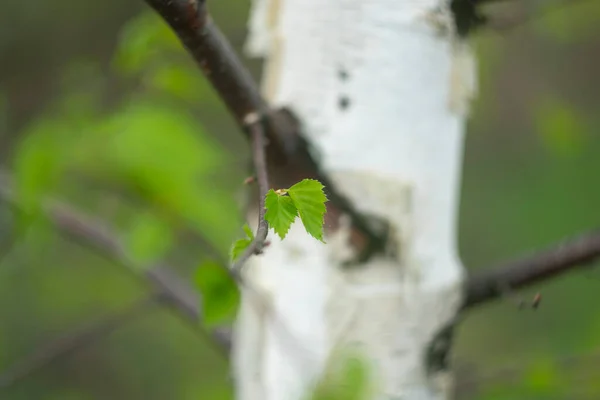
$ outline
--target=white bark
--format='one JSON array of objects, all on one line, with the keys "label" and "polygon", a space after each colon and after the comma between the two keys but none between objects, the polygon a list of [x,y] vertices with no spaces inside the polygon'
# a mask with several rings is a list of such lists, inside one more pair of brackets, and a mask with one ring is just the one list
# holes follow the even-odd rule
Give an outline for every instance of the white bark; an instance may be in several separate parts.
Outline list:
[{"label": "white bark", "polygon": [[463,137],[468,103],[474,91],[475,67],[467,45],[457,39],[448,5],[440,0],[254,0],[248,49],[253,55],[266,57],[264,93],[275,106],[287,106],[297,114],[324,170],[361,213],[387,221],[392,231],[389,249],[396,257],[382,255],[358,267],[344,269],[340,264],[354,255],[347,243],[348,228],[342,228],[323,245],[309,236],[298,222],[283,242],[271,233],[272,246],[246,266],[249,284],[264,291],[268,305],[260,308],[246,296],[237,325],[234,364],[239,400],[294,400],[306,395],[322,372],[334,348],[345,345],[359,347],[372,364],[376,399],[449,399],[452,381],[446,372],[429,373],[424,355],[436,334],[454,319],[460,304],[463,272],[456,250],[456,225]]}]

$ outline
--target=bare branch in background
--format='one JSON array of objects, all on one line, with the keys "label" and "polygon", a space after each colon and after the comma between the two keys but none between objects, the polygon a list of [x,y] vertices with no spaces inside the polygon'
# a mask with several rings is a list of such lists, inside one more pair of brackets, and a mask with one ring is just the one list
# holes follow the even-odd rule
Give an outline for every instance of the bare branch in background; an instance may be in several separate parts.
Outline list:
[{"label": "bare branch in background", "polygon": [[232,265],[231,270],[236,277],[239,277],[241,269],[244,264],[252,255],[261,253],[268,233],[268,225],[265,219],[265,203],[266,195],[269,189],[269,184],[265,151],[265,136],[262,124],[262,119],[260,115],[253,113],[247,117],[247,126],[250,133],[252,145],[252,154],[256,176],[258,183],[259,198],[258,219],[258,227],[254,239],[250,245],[240,256],[236,262]]},{"label": "bare branch in background", "polygon": [[600,231],[595,231],[555,245],[542,252],[491,268],[474,275],[467,282],[466,291],[467,295],[464,305],[464,309],[469,309],[502,296],[505,292],[504,288],[511,290],[522,288],[545,280],[600,259]]},{"label": "bare branch in background", "polygon": [[0,374],[0,388],[5,388],[60,358],[66,356],[83,347],[88,346],[108,335],[115,330],[150,311],[163,298],[157,293],[137,301],[125,309],[112,315],[107,316],[84,326],[45,345],[19,361],[5,371]]},{"label": "bare branch in background", "polygon": [[[62,204],[54,203],[48,210],[48,216],[62,235],[77,243],[93,250],[99,255],[113,262],[120,263],[136,280],[140,275],[140,269],[128,256],[125,250],[117,239],[117,235],[110,231],[100,224]],[[171,303],[175,305],[179,311],[192,319],[198,319],[199,315],[197,294],[192,289],[166,267],[155,267],[144,272],[144,276],[166,295]]]},{"label": "bare branch in background", "polygon": [[[138,280],[142,277],[151,282],[154,288],[158,290],[168,303],[174,307],[180,314],[185,316],[186,320],[195,324],[201,319],[199,309],[199,298],[197,292],[174,273],[164,266],[147,269],[141,274],[142,269],[130,258],[117,238],[118,236],[100,223],[93,221],[88,217],[63,204],[56,202],[47,202],[44,207],[46,216],[61,234],[73,241],[94,251],[100,256],[124,267],[123,270],[129,273],[133,278]],[[12,192],[10,180],[6,174],[0,173],[0,200],[17,207],[18,203]],[[216,342],[229,345],[229,338],[220,331],[214,335]]]}]

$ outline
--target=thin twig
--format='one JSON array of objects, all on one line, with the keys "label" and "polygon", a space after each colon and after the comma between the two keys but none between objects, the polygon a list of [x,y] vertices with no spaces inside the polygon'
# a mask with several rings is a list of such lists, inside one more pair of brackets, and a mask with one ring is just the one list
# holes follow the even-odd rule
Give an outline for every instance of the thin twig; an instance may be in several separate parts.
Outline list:
[{"label": "thin twig", "polygon": [[253,287],[241,278],[241,270],[248,259],[253,255],[261,253],[265,245],[268,232],[268,226],[265,216],[266,209],[265,205],[266,195],[269,189],[269,182],[265,150],[266,142],[264,127],[264,117],[255,113],[251,113],[245,118],[246,128],[249,132],[252,144],[252,155],[258,188],[259,196],[258,225],[254,240],[230,267],[230,273],[240,286],[240,289],[244,291],[247,300],[252,303],[256,310],[271,311],[271,322],[273,329],[277,329],[281,335],[289,340],[289,350],[298,352],[299,357],[295,359],[307,362],[310,353],[309,349],[304,348],[295,333],[291,331],[282,316],[277,314],[268,298],[264,294],[262,290]]},{"label": "thin twig", "polygon": [[137,301],[123,310],[95,321],[80,328],[51,342],[22,359],[0,374],[0,388],[5,388],[10,386],[21,379],[46,366],[60,358],[66,356],[83,347],[88,346],[126,324],[141,316],[153,308],[162,298],[160,293],[155,293]]},{"label": "thin twig", "polygon": [[502,296],[504,286],[513,290],[528,286],[558,275],[600,259],[600,231],[595,231],[555,245],[534,255],[503,264],[496,267],[487,269],[471,277],[467,282],[466,291],[467,295],[463,307],[469,309]]},{"label": "thin twig", "polygon": [[269,184],[265,151],[265,136],[262,122],[262,118],[258,115],[253,113],[246,117],[247,126],[250,133],[252,145],[252,156],[258,183],[259,198],[258,219],[258,227],[253,241],[232,265],[231,269],[234,275],[238,277],[244,264],[252,255],[261,253],[265,244],[268,232],[268,225],[265,219],[265,203],[266,195],[269,189]]}]

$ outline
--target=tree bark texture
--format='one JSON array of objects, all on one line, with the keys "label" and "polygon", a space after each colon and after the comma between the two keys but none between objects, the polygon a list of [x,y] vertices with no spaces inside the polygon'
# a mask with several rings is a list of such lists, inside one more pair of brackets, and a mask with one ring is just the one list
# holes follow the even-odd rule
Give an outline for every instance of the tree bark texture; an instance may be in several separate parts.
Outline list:
[{"label": "tree bark texture", "polygon": [[449,332],[462,303],[465,273],[457,254],[456,227],[465,123],[476,80],[474,59],[467,44],[457,34],[449,4],[440,0],[254,0],[250,21],[249,54],[265,58],[262,91],[274,107],[288,107],[300,120],[301,130],[321,168],[336,187],[378,230],[385,230],[388,240],[383,251],[364,262],[355,262],[357,254],[350,242],[350,227],[343,223],[326,237],[327,245],[309,237],[300,223],[295,223],[283,242],[271,231],[269,238],[271,243],[262,256],[251,259],[245,268],[246,282],[263,293],[266,300],[259,308],[246,293],[236,326],[233,357],[238,399],[245,400],[294,400],[306,396],[340,349],[351,349],[367,360],[372,375],[373,399],[439,400],[451,398],[452,374],[444,360],[449,346]]}]

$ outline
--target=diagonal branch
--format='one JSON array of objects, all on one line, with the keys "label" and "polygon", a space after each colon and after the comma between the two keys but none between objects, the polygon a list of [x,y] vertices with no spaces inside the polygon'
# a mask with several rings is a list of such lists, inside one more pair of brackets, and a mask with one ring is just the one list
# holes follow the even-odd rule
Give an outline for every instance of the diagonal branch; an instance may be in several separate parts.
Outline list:
[{"label": "diagonal branch", "polygon": [[506,290],[519,289],[559,275],[578,267],[591,263],[600,259],[600,231],[594,231],[571,239],[565,242],[557,244],[539,253],[497,266],[474,275],[467,282],[464,309],[469,309],[502,296]]},{"label": "diagonal branch", "polygon": [[[161,266],[146,270],[141,276],[140,269],[130,257],[117,239],[117,235],[98,222],[93,221],[88,217],[65,205],[55,201],[44,203],[45,215],[61,234],[73,241],[94,251],[99,255],[122,266],[124,271],[128,272],[135,279],[145,278],[158,290],[168,303],[189,321],[195,325],[201,318],[198,305],[199,301],[197,293],[165,266]],[[0,172],[0,200],[18,208],[19,204],[12,191],[10,180],[6,174]],[[215,334],[215,341],[228,346],[229,340],[228,336],[220,332]]]}]

